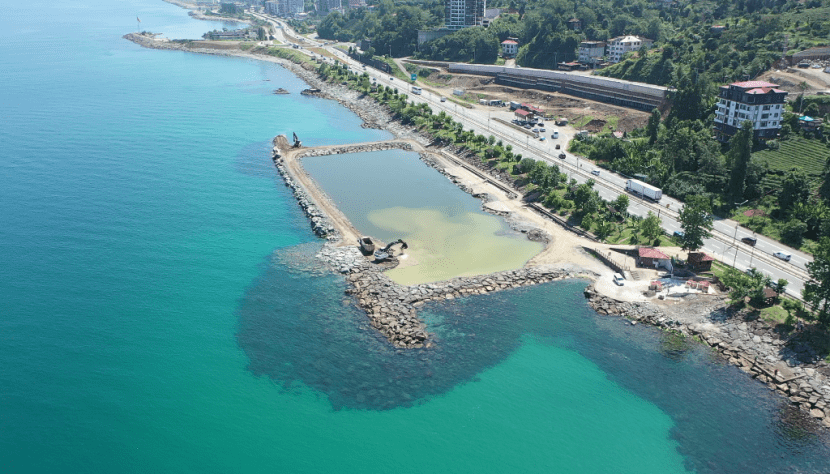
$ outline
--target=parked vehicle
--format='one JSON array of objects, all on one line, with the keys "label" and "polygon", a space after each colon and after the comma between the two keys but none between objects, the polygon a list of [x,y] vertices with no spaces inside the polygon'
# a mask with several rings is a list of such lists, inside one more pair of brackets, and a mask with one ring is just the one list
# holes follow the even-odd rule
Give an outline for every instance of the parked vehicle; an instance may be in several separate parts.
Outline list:
[{"label": "parked vehicle", "polygon": [[685,233],[681,231],[674,231],[673,236],[679,238],[683,239],[681,238],[685,237]]},{"label": "parked vehicle", "polygon": [[791,257],[791,255],[780,251],[778,252],[774,252],[773,255],[774,256],[782,260],[786,261],[790,261]]},{"label": "parked vehicle", "polygon": [[552,136],[553,139],[558,139],[559,135],[559,134],[558,130],[554,130]]},{"label": "parked vehicle", "polygon": [[[540,127],[539,131],[543,133],[547,131],[546,130],[544,127]],[[541,123],[540,125],[542,125]]]},{"label": "parked vehicle", "polygon": [[613,276],[614,283],[619,286],[624,286],[624,277],[619,273],[615,273]]},{"label": "parked vehicle", "polygon": [[560,149],[560,144],[556,144],[555,147],[555,149]]},{"label": "parked vehicle", "polygon": [[546,137],[544,136],[540,136],[539,139],[541,141],[545,141],[546,139]]},{"label": "parked vehicle", "polygon": [[755,246],[757,242],[757,239],[754,237],[743,237],[741,240],[742,242],[752,246]]},{"label": "parked vehicle", "polygon": [[510,110],[515,110],[519,108],[520,108],[521,104],[517,102],[511,101],[509,104]]},{"label": "parked vehicle", "polygon": [[630,179],[626,181],[626,191],[637,194],[655,201],[659,201],[662,197],[662,190],[660,189],[638,180]]}]

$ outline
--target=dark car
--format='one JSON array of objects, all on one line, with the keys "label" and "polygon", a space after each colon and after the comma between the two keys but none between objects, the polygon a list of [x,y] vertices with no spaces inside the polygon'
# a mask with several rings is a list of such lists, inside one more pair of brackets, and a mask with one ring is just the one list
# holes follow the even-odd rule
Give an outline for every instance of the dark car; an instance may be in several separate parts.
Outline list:
[{"label": "dark car", "polygon": [[565,159],[566,157],[565,153],[561,153],[560,155],[559,153],[559,158],[561,159]]},{"label": "dark car", "polygon": [[743,237],[741,240],[742,242],[752,246],[755,246],[757,242],[757,238],[753,237]]}]

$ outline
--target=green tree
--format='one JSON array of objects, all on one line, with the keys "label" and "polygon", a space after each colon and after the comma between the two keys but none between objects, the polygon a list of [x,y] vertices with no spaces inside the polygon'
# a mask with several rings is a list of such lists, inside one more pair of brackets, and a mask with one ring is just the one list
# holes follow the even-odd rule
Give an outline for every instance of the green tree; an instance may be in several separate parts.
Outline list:
[{"label": "green tree", "polygon": [[743,195],[748,166],[751,155],[753,132],[753,125],[751,121],[744,121],[741,128],[730,141],[730,149],[729,154],[732,166],[728,189],[730,195],[735,199],[740,199]]},{"label": "green tree", "polygon": [[785,213],[791,210],[794,205],[800,203],[806,203],[810,195],[810,187],[806,173],[800,168],[794,166],[788,173],[782,182],[781,189],[779,196],[779,204],[781,211]]},{"label": "green tree", "polygon": [[679,221],[684,233],[681,239],[682,245],[682,249],[690,252],[695,251],[703,246],[703,239],[711,237],[711,231],[713,227],[713,220],[711,214],[711,207],[709,201],[705,196],[695,195],[688,198],[686,203],[679,214]]},{"label": "green tree", "polygon": [[614,226],[613,222],[604,219],[597,221],[595,233],[599,239],[603,240],[607,237],[613,232]]},{"label": "green tree", "polygon": [[750,269],[747,274],[729,266],[724,272],[720,278],[721,282],[729,289],[730,300],[732,304],[741,303],[748,297],[752,300],[754,304],[763,303],[763,294],[764,288],[770,284],[770,278],[754,269]]},{"label": "green tree", "polygon": [[804,233],[807,231],[808,225],[803,221],[795,219],[791,219],[781,227],[781,237],[784,242],[794,247],[800,247],[803,242]]},{"label": "green tree", "polygon": [[662,235],[663,231],[660,218],[649,210],[647,217],[640,222],[639,229],[641,233],[649,243],[653,242]]},{"label": "green tree", "polygon": [[627,194],[620,194],[617,198],[611,205],[623,216],[627,214],[629,203],[629,198]]},{"label": "green tree", "polygon": [[647,135],[649,138],[649,144],[654,144],[658,137],[661,115],[658,109],[654,108],[652,112],[647,124],[646,129]]},{"label": "green tree", "polygon": [[830,238],[826,237],[821,237],[819,244],[813,255],[814,259],[806,265],[810,280],[805,283],[802,293],[803,298],[807,303],[811,304],[816,313],[820,323],[826,327],[830,324]]}]

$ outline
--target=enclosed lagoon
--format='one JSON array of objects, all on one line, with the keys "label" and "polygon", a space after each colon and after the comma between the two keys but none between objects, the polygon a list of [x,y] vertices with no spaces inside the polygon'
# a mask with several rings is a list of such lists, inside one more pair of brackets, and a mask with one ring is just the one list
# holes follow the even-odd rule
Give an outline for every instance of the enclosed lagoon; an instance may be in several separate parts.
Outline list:
[{"label": "enclosed lagoon", "polygon": [[543,244],[530,241],[522,234],[511,230],[503,219],[483,212],[480,200],[460,191],[453,183],[421,161],[416,153],[399,150],[310,157],[302,158],[303,167],[361,232],[387,242],[402,238],[409,246],[400,266],[388,272],[389,277],[400,284],[415,284],[518,268],[543,249]]}]

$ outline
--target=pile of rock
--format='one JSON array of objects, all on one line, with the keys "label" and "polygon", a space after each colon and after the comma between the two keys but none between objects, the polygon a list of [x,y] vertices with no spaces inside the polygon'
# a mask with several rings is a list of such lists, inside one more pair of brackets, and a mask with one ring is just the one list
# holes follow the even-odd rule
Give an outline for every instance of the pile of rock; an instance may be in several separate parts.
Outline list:
[{"label": "pile of rock", "polygon": [[392,149],[402,149],[408,151],[412,151],[412,144],[405,142],[399,142],[394,141],[390,142],[385,142],[369,144],[347,145],[337,147],[323,148],[309,148],[297,154],[295,159],[299,159],[303,157],[316,156],[336,155],[343,154],[382,151]]},{"label": "pile of rock", "polygon": [[445,282],[407,286],[400,285],[392,281],[377,268],[371,265],[356,265],[351,269],[352,273],[346,278],[351,287],[346,292],[354,296],[360,307],[366,311],[373,327],[383,334],[393,344],[399,347],[411,348],[430,347],[431,343],[425,325],[418,319],[417,308],[431,301],[442,301],[474,295],[481,295],[502,290],[543,283],[565,278],[570,278],[587,275],[585,271],[575,268],[566,268],[548,265],[501,272],[479,277],[459,277]]},{"label": "pile of rock", "polygon": [[274,145],[273,152],[273,159],[275,166],[280,174],[283,178],[286,185],[292,189],[292,193],[305,214],[309,219],[312,230],[319,237],[332,241],[338,240],[340,236],[334,226],[323,212],[316,206],[314,202],[301,185],[293,180],[286,169],[280,154],[279,147]]},{"label": "pile of rock", "polygon": [[[821,373],[827,365],[815,360],[817,354],[799,344],[792,345],[777,335],[772,326],[763,321],[710,320],[699,323],[686,323],[667,316],[663,311],[647,302],[621,302],[598,294],[590,285],[584,292],[590,306],[601,315],[619,315],[630,319],[632,324],[641,322],[672,330],[684,335],[697,338],[718,351],[723,358],[761,382],[785,396],[795,405],[830,428],[830,379]],[[804,363],[815,365],[810,367]]]}]

